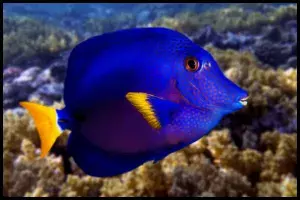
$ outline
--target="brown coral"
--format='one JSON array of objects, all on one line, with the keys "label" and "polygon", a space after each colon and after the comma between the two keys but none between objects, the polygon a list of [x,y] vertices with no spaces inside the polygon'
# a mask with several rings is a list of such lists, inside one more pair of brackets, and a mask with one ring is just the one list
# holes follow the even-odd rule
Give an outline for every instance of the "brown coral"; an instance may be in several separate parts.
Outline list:
[{"label": "brown coral", "polygon": [[[42,188],[43,195],[50,194],[52,195],[57,194],[59,184],[61,184],[64,178],[63,170],[64,170],[62,161],[60,157],[53,157],[53,155],[49,156],[44,159],[39,158],[39,149],[36,149],[36,145],[40,145],[39,137],[31,117],[27,111],[21,116],[9,110],[3,113],[3,133],[4,139],[3,148],[4,152],[3,156],[4,160],[4,169],[3,171],[5,179],[3,181],[4,185],[3,194],[10,196],[23,196],[28,191],[27,195],[33,195],[32,191],[34,190],[36,186]],[[54,107],[60,107],[62,104],[55,104]]]},{"label": "brown coral", "polygon": [[68,175],[66,182],[63,184],[59,193],[59,196],[74,197],[98,197],[100,192],[99,189],[101,188],[102,184],[102,179],[89,176],[85,176],[81,177],[74,175]]},{"label": "brown coral", "polygon": [[[148,162],[134,170],[124,174],[118,177],[108,178],[103,179],[103,186],[101,189],[101,196],[109,197],[120,196],[166,196],[166,192],[167,184],[166,180],[165,175],[162,170],[160,163],[153,164]],[[116,184],[119,187],[115,187]]]},{"label": "brown coral", "polygon": [[216,196],[233,196],[251,195],[253,192],[251,185],[247,180],[247,179],[237,172],[232,170],[226,170],[218,169],[213,165],[209,163],[197,163],[199,164],[192,167],[188,167],[184,168],[183,167],[179,167],[174,170],[173,181],[172,187],[170,188],[169,193],[170,196],[202,196],[208,193],[213,194]]},{"label": "brown coral", "polygon": [[271,132],[267,132],[262,135],[261,145],[266,147],[271,148],[264,152],[264,159],[262,163],[262,167],[263,169],[259,178],[263,181],[279,181],[283,174],[293,173],[296,168],[297,160],[297,134],[280,134],[275,131],[273,137],[270,137]]},{"label": "brown coral", "polygon": [[[121,196],[271,196],[297,196],[296,188],[297,180],[294,173],[296,169],[297,159],[297,128],[293,127],[289,129],[290,134],[284,133],[292,120],[296,119],[297,93],[297,69],[280,70],[264,69],[250,52],[238,52],[230,50],[223,51],[210,46],[206,46],[216,59],[227,76],[250,93],[249,106],[237,113],[234,126],[229,126],[225,129],[215,130],[189,146],[177,152],[172,153],[158,163],[149,162],[130,172],[111,178],[96,178],[88,176],[71,160],[73,172],[69,175],[65,174],[61,157],[51,154],[43,159],[39,158],[39,138],[31,118],[26,111],[22,117],[9,110],[3,114],[3,196],[100,196],[104,197]],[[257,149],[241,148],[235,141],[234,134],[243,135],[243,131],[250,135],[256,135]],[[283,110],[285,119],[281,120],[274,120],[280,125],[274,124],[266,119],[271,117],[274,109]],[[49,41],[58,41],[51,50],[56,51],[59,45],[64,46],[66,41],[57,39],[55,35],[49,35]],[[53,148],[58,146],[65,148],[68,135],[64,134]],[[225,15],[232,16],[239,15],[240,9],[223,11]],[[182,23],[173,19],[165,23],[176,23],[180,29]],[[234,26],[239,27],[243,26],[239,20]],[[196,28],[192,21],[187,25]],[[186,14],[185,18],[187,19],[193,14]],[[262,123],[265,129],[260,129]],[[196,30],[190,28],[191,33]],[[253,19],[251,23],[257,23]],[[243,137],[246,141],[249,137]]]},{"label": "brown coral", "polygon": [[38,187],[36,188],[35,188],[33,192],[26,192],[24,196],[27,197],[49,197],[49,194],[44,191],[43,188]]},{"label": "brown coral", "polygon": [[242,174],[247,176],[249,180],[256,182],[260,179],[262,181],[280,181],[281,176],[293,172],[296,168],[297,159],[296,158],[296,152],[297,146],[296,141],[296,134],[280,134],[277,132],[272,133],[268,132],[263,133],[261,137],[261,148],[266,151],[262,153],[256,150],[250,149],[240,150],[230,139],[230,133],[227,129],[220,131],[213,131],[205,138],[208,142],[207,148],[211,153],[213,157],[213,162],[225,170],[234,170]]},{"label": "brown coral", "polygon": [[[213,47],[214,46],[207,45],[205,47],[214,57],[229,79],[230,79],[246,90],[249,94],[248,106],[239,111],[226,117],[222,120],[220,128],[225,127],[230,129],[233,137],[238,147],[249,148],[247,147],[257,148],[258,138],[246,137],[244,135],[259,135],[263,132],[276,130],[283,133],[293,133],[297,131],[297,77],[297,69],[292,68],[285,70],[280,69],[264,68],[249,51],[239,52],[231,50],[220,50]],[[249,139],[254,141],[248,141]]]},{"label": "brown coral", "polygon": [[285,175],[287,176],[282,176],[282,178],[280,182],[261,182],[257,184],[258,194],[258,196],[265,197],[276,197],[280,196],[285,197],[297,197],[297,179],[290,175]]},{"label": "brown coral", "polygon": [[[255,150],[249,149],[239,150],[231,140],[229,129],[224,130],[213,131],[207,136],[196,142],[192,145],[180,151],[174,153],[168,156],[163,160],[155,164],[149,162],[134,170],[117,177],[100,179],[88,176],[83,173],[76,175],[69,175],[65,183],[62,178],[64,177],[61,159],[49,156],[44,159],[40,159],[33,143],[27,139],[23,139],[20,145],[22,154],[12,163],[13,154],[6,150],[3,155],[4,159],[4,194],[11,196],[128,196],[208,196],[255,196],[256,190],[258,191],[257,195],[276,196],[291,196],[295,195],[295,178],[291,175],[286,175],[295,169],[296,161],[296,135],[290,135],[266,132],[262,135],[261,143],[262,149],[267,150],[263,154]],[[255,173],[260,173],[262,182],[258,184],[255,188],[251,186],[249,179]],[[204,154],[204,149],[210,150],[215,166]],[[284,160],[286,167],[279,163],[280,159]],[[26,183],[22,181],[21,176],[26,177]],[[32,184],[26,184],[29,180]],[[20,180],[15,182],[12,180]]]},{"label": "brown coral", "polygon": [[[27,192],[33,191],[37,187],[41,188],[45,193],[55,195],[59,191],[59,187],[62,183],[64,178],[63,171],[63,167],[62,162],[60,157],[49,156],[43,159],[39,158],[36,150],[34,145],[27,139],[23,139],[21,147],[22,153],[16,158],[12,164],[12,168],[8,168],[8,165],[4,166],[4,174],[10,173],[10,176],[7,176],[8,180],[6,180],[9,188],[3,188],[9,196],[23,196]],[[29,193],[26,194],[29,195]]]},{"label": "brown coral", "polygon": [[[25,118],[27,123],[32,123],[26,113],[23,117],[18,117],[10,111],[3,114],[6,117],[4,127],[6,138],[9,131],[16,138],[14,146],[4,145],[4,186],[3,195],[9,196],[109,196],[211,196],[296,196],[296,180],[292,174],[296,166],[296,152],[297,148],[296,139],[296,134],[283,134],[276,131],[263,133],[260,140],[260,148],[263,152],[251,149],[240,150],[232,140],[230,129],[214,131],[187,147],[168,156],[157,164],[149,162],[134,170],[117,177],[100,179],[85,175],[73,162],[74,175],[69,175],[65,182],[61,157],[48,156],[44,159],[38,158],[39,152],[32,141],[39,143],[33,135],[34,127],[30,128],[19,122]],[[206,158],[206,151],[210,151],[211,159]],[[60,146],[66,145],[66,139],[62,139]],[[258,180],[253,179],[254,174],[259,174]],[[59,108],[63,104],[57,104],[53,107]],[[18,177],[26,177],[26,183],[22,179]],[[22,153],[16,158],[17,153]],[[15,124],[12,129],[11,124]]]}]

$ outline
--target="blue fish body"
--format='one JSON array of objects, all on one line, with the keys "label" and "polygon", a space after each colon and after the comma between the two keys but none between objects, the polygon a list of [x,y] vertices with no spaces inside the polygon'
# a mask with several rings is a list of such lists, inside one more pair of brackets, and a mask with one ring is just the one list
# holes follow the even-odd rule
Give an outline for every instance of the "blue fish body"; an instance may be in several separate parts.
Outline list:
[{"label": "blue fish body", "polygon": [[[186,38],[178,39],[179,33],[165,29],[155,28],[157,29],[135,28],[137,29],[123,30],[96,36],[83,42],[75,47],[70,56],[65,84],[65,91],[64,99],[71,112],[75,112],[77,108],[82,112],[89,112],[87,106],[93,108],[101,102],[109,102],[115,99],[118,100],[123,98],[129,91],[134,92],[148,92],[154,95],[159,94],[169,86],[169,82],[175,69],[169,64],[175,61],[172,58],[180,55],[184,46],[196,45]],[[177,46],[181,47],[177,49],[171,49]],[[95,94],[95,90],[100,91]]]},{"label": "blue fish body", "polygon": [[124,173],[133,169],[148,161],[156,162],[173,152],[185,147],[203,136],[216,126],[223,116],[240,109],[245,105],[247,93],[224,76],[213,57],[206,51],[194,43],[181,33],[165,28],[134,28],[105,34],[93,37],[81,43],[74,48],[69,57],[67,74],[65,82],[64,99],[66,107],[62,110],[57,111],[58,128],[71,130],[68,145],[68,150],[75,161],[86,173],[93,176],[102,177],[112,176]]}]

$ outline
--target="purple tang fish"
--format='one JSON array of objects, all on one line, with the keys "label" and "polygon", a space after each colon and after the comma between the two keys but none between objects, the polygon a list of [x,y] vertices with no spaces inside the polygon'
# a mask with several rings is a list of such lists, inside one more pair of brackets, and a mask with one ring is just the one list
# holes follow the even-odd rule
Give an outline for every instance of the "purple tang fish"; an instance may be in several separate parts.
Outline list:
[{"label": "purple tang fish", "polygon": [[71,130],[68,140],[67,150],[79,167],[88,175],[99,177],[106,177],[118,175],[134,169],[146,162],[150,161],[157,162],[171,153],[179,150],[198,140],[214,128],[224,116],[240,109],[247,104],[247,92],[225,77],[212,55],[179,32],[164,28],[134,28],[104,34],[87,39],[76,46],[72,51],[69,58],[64,90],[64,99],[65,107],[61,110],[56,110],[52,108],[30,102],[19,103],[28,110],[33,118],[41,140],[41,157],[46,156],[54,143],[65,129]]}]

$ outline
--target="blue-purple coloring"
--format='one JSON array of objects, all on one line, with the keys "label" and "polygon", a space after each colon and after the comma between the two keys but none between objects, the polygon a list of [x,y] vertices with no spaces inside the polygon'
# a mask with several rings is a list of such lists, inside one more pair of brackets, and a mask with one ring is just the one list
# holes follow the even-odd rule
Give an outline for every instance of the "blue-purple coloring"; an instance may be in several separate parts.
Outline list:
[{"label": "blue-purple coloring", "polygon": [[64,91],[64,97],[65,109],[59,110],[28,102],[22,102],[21,105],[29,110],[35,121],[41,140],[42,157],[46,155],[63,130],[67,129],[71,131],[67,146],[67,150],[79,167],[89,175],[99,177],[106,177],[118,175],[132,170],[146,162],[151,161],[157,162],[170,154],[183,148],[196,141],[211,131],[220,121],[224,116],[240,109],[247,104],[247,92],[225,77],[211,54],[196,44],[184,35],[176,31],[164,28],[134,28],[107,33],[87,39],[76,46],[70,54]]}]

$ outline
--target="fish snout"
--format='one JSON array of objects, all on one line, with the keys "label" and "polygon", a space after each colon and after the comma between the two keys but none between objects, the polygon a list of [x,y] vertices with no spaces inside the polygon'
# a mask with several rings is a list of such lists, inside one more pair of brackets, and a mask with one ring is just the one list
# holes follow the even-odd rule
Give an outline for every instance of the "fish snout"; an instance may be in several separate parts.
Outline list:
[{"label": "fish snout", "polygon": [[242,90],[244,94],[238,97],[237,101],[244,106],[246,106],[248,102],[249,96],[248,92],[247,92],[244,90]]},{"label": "fish snout", "polygon": [[244,106],[248,105],[247,104],[247,101],[249,97],[248,95],[247,97],[245,97],[239,100],[239,104],[240,103]]}]

